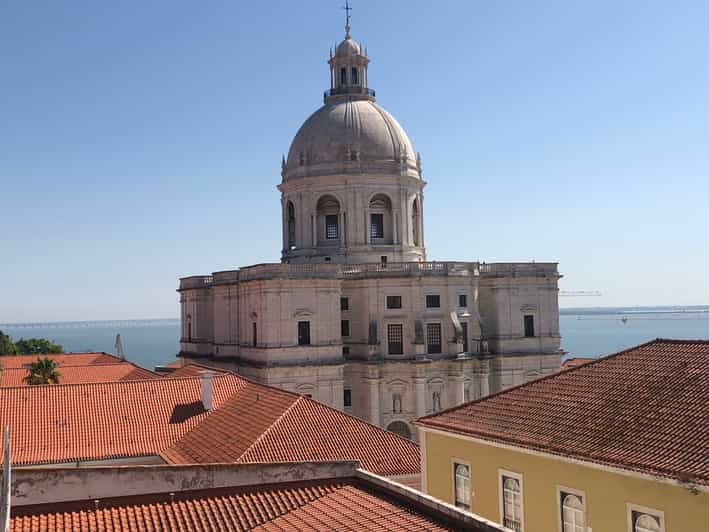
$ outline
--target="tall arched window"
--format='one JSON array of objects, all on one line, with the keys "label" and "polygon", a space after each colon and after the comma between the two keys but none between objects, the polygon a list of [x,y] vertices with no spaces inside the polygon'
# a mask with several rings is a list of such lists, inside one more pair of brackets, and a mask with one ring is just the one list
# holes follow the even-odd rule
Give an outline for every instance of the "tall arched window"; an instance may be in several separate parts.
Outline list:
[{"label": "tall arched window", "polygon": [[356,85],[359,83],[358,78],[358,73],[357,68],[353,67],[352,66],[351,73],[351,84]]},{"label": "tall arched window", "polygon": [[340,203],[333,195],[325,195],[319,199],[317,205],[318,245],[336,245],[340,239]]},{"label": "tall arched window", "polygon": [[189,313],[186,317],[186,337],[189,343],[192,339],[192,318],[190,314]]},{"label": "tall arched window", "polygon": [[581,500],[577,495],[571,494],[562,494],[563,498],[562,503],[562,532],[585,532],[585,514],[583,504]]},{"label": "tall arched window", "polygon": [[468,465],[455,463],[454,466],[454,481],[455,501],[455,505],[460,508],[466,509],[466,510],[470,508],[470,473]]},{"label": "tall arched window", "polygon": [[340,84],[342,85],[346,85],[347,83],[347,71],[346,67],[342,67],[340,70]]},{"label": "tall arched window", "polygon": [[370,211],[370,240],[372,244],[393,244],[392,204],[388,196],[381,194],[376,194],[370,201],[369,207]]},{"label": "tall arched window", "polygon": [[419,225],[420,227],[420,213],[418,199],[414,199],[412,206],[412,224],[413,246],[419,246],[420,244]]},{"label": "tall arched window", "polygon": [[292,202],[288,201],[287,206],[287,229],[288,249],[294,249],[296,246],[296,225],[295,210],[294,206]]}]

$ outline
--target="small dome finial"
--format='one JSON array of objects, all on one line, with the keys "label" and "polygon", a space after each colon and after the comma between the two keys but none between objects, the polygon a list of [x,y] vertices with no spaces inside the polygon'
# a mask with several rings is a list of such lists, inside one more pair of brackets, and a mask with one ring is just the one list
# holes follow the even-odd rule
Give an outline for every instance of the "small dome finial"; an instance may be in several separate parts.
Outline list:
[{"label": "small dome finial", "polygon": [[345,6],[341,8],[346,11],[346,16],[345,35],[345,39],[350,39],[350,12],[352,9],[349,5],[348,0],[346,0]]}]

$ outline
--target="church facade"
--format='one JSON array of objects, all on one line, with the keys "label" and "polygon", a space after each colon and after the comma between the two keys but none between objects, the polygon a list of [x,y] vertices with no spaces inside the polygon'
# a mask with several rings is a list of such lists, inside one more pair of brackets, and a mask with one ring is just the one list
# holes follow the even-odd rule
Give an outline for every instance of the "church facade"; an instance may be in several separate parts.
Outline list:
[{"label": "church facade", "polygon": [[281,164],[282,250],[280,263],[264,264],[180,279],[181,325],[180,356],[233,369],[256,381],[301,393],[408,437],[415,437],[411,420],[557,371],[561,361],[558,303],[558,274],[557,263],[428,262],[425,249],[423,176],[420,157],[400,124],[376,103],[375,92],[368,87],[368,53],[350,35],[349,21],[344,39],[329,56],[330,88],[324,95],[324,104],[303,123]]}]

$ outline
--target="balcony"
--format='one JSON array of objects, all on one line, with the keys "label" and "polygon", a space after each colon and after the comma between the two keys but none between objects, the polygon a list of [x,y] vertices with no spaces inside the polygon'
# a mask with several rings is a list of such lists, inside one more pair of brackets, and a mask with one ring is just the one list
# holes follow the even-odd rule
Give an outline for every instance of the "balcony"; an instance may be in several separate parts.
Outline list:
[{"label": "balcony", "polygon": [[328,97],[344,95],[361,95],[373,98],[375,98],[376,94],[374,90],[365,87],[355,86],[347,86],[343,87],[340,87],[324,91],[324,99],[327,99]]}]

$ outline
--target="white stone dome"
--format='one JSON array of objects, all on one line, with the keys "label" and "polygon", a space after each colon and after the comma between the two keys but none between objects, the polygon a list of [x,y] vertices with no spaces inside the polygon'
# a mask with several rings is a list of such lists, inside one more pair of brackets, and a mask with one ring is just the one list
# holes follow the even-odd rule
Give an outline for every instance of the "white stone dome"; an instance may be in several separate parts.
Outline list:
[{"label": "white stone dome", "polygon": [[340,57],[353,56],[360,55],[361,51],[360,45],[354,40],[348,37],[339,44],[336,49],[336,57]]},{"label": "white stone dome", "polygon": [[347,98],[326,103],[306,120],[297,133],[290,147],[283,175],[284,181],[294,178],[343,173],[378,173],[410,176],[420,178],[416,153],[406,133],[393,116],[369,99],[351,99]]}]

